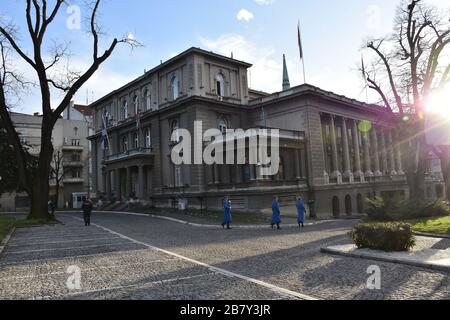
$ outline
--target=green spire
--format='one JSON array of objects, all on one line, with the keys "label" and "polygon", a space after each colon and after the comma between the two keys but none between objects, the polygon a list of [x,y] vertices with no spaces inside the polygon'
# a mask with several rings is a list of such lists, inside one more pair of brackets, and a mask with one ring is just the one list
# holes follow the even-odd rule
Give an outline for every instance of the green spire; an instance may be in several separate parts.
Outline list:
[{"label": "green spire", "polygon": [[283,81],[282,85],[283,91],[291,89],[290,88],[290,84],[288,72],[286,63],[285,54],[283,54]]}]

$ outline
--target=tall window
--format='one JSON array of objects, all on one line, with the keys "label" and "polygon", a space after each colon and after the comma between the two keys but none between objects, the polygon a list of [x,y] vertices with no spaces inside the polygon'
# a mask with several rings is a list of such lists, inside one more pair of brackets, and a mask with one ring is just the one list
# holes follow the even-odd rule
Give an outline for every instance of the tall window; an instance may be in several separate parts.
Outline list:
[{"label": "tall window", "polygon": [[179,96],[179,82],[177,77],[175,75],[172,79],[171,84],[172,90],[172,94],[173,100],[176,100]]},{"label": "tall window", "polygon": [[145,139],[145,148],[151,148],[151,133],[150,128],[146,128],[148,129],[145,129],[144,133]]},{"label": "tall window", "polygon": [[134,133],[133,136],[134,145],[134,149],[138,149],[139,147],[139,140],[138,133]]},{"label": "tall window", "polygon": [[177,187],[181,187],[183,184],[182,180],[181,167],[179,166],[175,166],[174,170],[175,186]]},{"label": "tall window", "polygon": [[217,95],[222,97],[225,95],[224,88],[225,90],[224,83],[224,78],[221,73],[216,76],[216,89]]},{"label": "tall window", "polygon": [[145,93],[145,109],[146,111],[151,110],[151,95],[150,90],[146,89],[144,95]]},{"label": "tall window", "polygon": [[124,120],[128,118],[128,104],[127,100],[124,100],[122,106],[122,119]]},{"label": "tall window", "polygon": [[226,120],[222,118],[220,119],[219,120],[219,130],[224,134],[225,134],[227,129],[228,129],[228,125]]},{"label": "tall window", "polygon": [[135,114],[138,114],[139,112],[139,99],[137,95],[135,95],[133,99],[133,103],[134,109]]},{"label": "tall window", "polygon": [[122,151],[125,152],[128,150],[128,138],[126,135],[122,137]]}]

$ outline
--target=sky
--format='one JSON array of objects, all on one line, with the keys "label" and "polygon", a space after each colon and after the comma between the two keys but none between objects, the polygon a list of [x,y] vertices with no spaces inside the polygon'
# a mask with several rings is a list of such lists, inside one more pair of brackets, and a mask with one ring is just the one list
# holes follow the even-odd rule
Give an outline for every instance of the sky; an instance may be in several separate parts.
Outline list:
[{"label": "sky", "polygon": [[[297,39],[297,24],[300,20],[306,73],[306,82],[324,89],[366,102],[366,92],[358,69],[361,59],[361,48],[367,36],[381,36],[391,32],[396,7],[401,0],[192,0],[103,0],[98,17],[102,32],[101,50],[105,49],[114,37],[132,36],[144,45],[132,50],[126,45],[119,46],[99,70],[75,96],[75,103],[92,102],[132,80],[160,63],[193,46],[229,56],[233,53],[233,57],[254,64],[249,73],[250,79],[249,84],[254,89],[270,92],[282,91],[282,55],[286,54],[288,70],[292,87],[303,82],[303,78]],[[48,31],[47,38],[44,48],[49,49],[54,42],[64,42],[70,45],[70,59],[61,63],[60,69],[67,65],[80,71],[86,69],[92,61],[92,39],[87,27],[90,11],[84,6],[85,0],[70,0],[71,7],[64,6]],[[31,48],[26,26],[24,0],[2,0],[0,4],[0,17],[12,20],[19,28],[19,43],[25,52],[30,52]],[[32,113],[41,111],[39,91],[35,88],[23,94],[20,102],[15,107],[16,112]],[[33,71],[18,59],[14,66],[25,76],[33,80]],[[446,10],[450,7],[444,0],[424,0]],[[55,91],[52,95],[52,103],[55,107],[63,96]],[[369,94],[369,100],[374,101],[376,96]]]}]

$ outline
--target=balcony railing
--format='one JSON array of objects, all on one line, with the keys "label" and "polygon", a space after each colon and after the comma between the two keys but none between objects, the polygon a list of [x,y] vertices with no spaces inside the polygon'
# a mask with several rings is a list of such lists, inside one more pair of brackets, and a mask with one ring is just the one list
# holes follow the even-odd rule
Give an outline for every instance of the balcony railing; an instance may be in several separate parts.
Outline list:
[{"label": "balcony railing", "polygon": [[153,148],[148,148],[141,147],[133,149],[132,149],[122,152],[115,154],[110,155],[106,155],[105,160],[108,161],[114,161],[126,159],[131,157],[140,156],[148,156],[153,154]]}]

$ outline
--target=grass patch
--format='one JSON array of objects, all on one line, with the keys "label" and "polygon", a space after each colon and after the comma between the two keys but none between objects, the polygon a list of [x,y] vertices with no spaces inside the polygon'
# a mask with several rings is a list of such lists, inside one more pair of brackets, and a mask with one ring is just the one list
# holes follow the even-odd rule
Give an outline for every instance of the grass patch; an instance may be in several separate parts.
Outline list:
[{"label": "grass patch", "polygon": [[13,227],[19,228],[23,227],[27,227],[36,226],[47,224],[57,224],[60,222],[56,221],[50,221],[38,219],[24,220],[18,220],[14,218],[9,217],[0,215],[0,241],[2,241]]},{"label": "grass patch", "polygon": [[450,234],[450,216],[445,217],[425,218],[418,219],[404,220],[412,225],[412,230],[416,232],[420,232],[436,234]]}]

